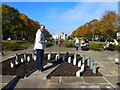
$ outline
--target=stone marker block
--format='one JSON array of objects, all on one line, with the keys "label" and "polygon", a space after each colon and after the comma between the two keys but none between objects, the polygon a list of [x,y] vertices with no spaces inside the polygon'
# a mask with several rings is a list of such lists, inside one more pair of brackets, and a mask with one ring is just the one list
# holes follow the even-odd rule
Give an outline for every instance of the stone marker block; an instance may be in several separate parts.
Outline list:
[{"label": "stone marker block", "polygon": [[55,60],[58,60],[58,53],[55,58]]},{"label": "stone marker block", "polygon": [[30,59],[30,56],[27,56],[27,60],[29,63]]},{"label": "stone marker block", "polygon": [[84,72],[84,63],[81,67],[81,69],[76,72],[76,77],[80,77],[82,72]]},{"label": "stone marker block", "polygon": [[76,58],[74,58],[73,63],[73,65],[76,65]]},{"label": "stone marker block", "polygon": [[18,61],[16,59],[15,61],[15,65],[18,65]]},{"label": "stone marker block", "polygon": [[14,59],[18,61],[19,57],[18,53],[17,55],[16,53],[16,59]]},{"label": "stone marker block", "polygon": [[71,63],[71,57],[68,58],[68,63]]},{"label": "stone marker block", "polygon": [[60,53],[58,51],[58,59],[60,59]]},{"label": "stone marker block", "polygon": [[34,59],[34,52],[32,52],[32,59]]},{"label": "stone marker block", "polygon": [[77,56],[77,55],[75,52],[74,56],[74,60]]},{"label": "stone marker block", "polygon": [[90,56],[87,60],[87,65],[90,66],[91,58]]},{"label": "stone marker block", "polygon": [[35,56],[37,55],[34,55],[34,59],[35,61],[37,57]]},{"label": "stone marker block", "polygon": [[78,67],[81,67],[81,61],[78,62]]},{"label": "stone marker block", "polygon": [[94,61],[93,59],[91,62],[90,69],[93,69]]},{"label": "stone marker block", "polygon": [[96,74],[97,72],[97,67],[95,66],[97,66],[96,62],[93,66],[93,73]]},{"label": "stone marker block", "polygon": [[48,55],[48,60],[50,60],[51,59],[51,55],[49,53]]},{"label": "stone marker block", "polygon": [[84,71],[85,64],[84,66],[84,63],[81,67],[81,71]]},{"label": "stone marker block", "polygon": [[14,64],[12,60],[10,63],[11,68],[15,67],[14,66]]},{"label": "stone marker block", "polygon": [[21,58],[21,62],[24,62],[24,60],[25,59]]},{"label": "stone marker block", "polygon": [[85,55],[83,55],[82,58],[82,63],[85,63]]},{"label": "stone marker block", "polygon": [[62,59],[62,61],[65,61],[65,56],[63,56]]},{"label": "stone marker block", "polygon": [[26,61],[27,60],[27,56],[25,52],[24,54],[24,60]]},{"label": "stone marker block", "polygon": [[80,77],[80,71],[79,69],[76,73],[76,77]]}]

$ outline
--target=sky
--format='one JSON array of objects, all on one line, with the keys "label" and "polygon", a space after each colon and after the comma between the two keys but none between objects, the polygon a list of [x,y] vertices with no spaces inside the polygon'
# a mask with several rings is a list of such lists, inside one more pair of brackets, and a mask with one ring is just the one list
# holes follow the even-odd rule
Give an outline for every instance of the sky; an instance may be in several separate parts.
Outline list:
[{"label": "sky", "polygon": [[31,19],[37,21],[41,24],[45,25],[48,30],[51,34],[55,34],[59,32],[63,32],[68,34],[68,35],[72,34],[72,32],[80,26],[84,25],[85,23],[90,21],[94,19],[98,19],[99,20],[102,15],[103,15],[106,10],[114,11],[118,12],[118,3],[116,2],[3,2],[1,3],[6,4],[15,8],[19,10],[20,13],[24,13],[25,14]]}]

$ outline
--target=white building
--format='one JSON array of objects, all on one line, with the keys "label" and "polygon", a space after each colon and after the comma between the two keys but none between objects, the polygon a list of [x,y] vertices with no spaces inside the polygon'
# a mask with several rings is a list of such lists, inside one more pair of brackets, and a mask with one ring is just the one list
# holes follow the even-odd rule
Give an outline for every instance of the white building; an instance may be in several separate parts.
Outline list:
[{"label": "white building", "polygon": [[117,39],[120,39],[120,32],[117,32]]},{"label": "white building", "polygon": [[67,40],[68,38],[67,34],[63,33],[64,32],[60,32],[51,36],[53,37],[51,38],[56,39],[60,39]]}]

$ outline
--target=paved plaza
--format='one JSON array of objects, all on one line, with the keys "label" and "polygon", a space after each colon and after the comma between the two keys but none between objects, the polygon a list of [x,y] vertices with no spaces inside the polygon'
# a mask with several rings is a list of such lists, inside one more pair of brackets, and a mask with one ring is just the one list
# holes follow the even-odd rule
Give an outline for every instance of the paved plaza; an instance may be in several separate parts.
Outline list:
[{"label": "paved plaza", "polygon": [[[75,49],[76,48],[71,48],[59,47],[54,45],[44,50],[47,52],[52,51],[50,52],[54,52],[67,53],[65,52],[76,53],[76,52],[79,53],[82,57],[82,55],[86,55],[87,58],[90,57],[95,60],[93,61],[98,64],[96,65],[99,66],[99,72],[104,75],[102,76],[92,76],[76,77],[62,77],[64,76],[57,77],[53,77],[50,79],[46,79],[46,76],[58,66],[52,68],[47,70],[42,73],[37,70],[34,72],[29,76],[23,79],[20,79],[15,88],[82,88],[98,88],[100,90],[100,88],[104,88],[112,90],[112,88],[118,88],[118,85],[116,83],[120,82],[119,78],[118,80],[119,73],[119,69],[117,65],[116,65],[114,60],[115,60],[116,57],[119,57],[119,53],[116,51],[91,51],[93,50],[85,51],[81,51],[80,48],[77,52]],[[32,53],[33,51],[33,47],[31,47],[25,50],[13,51],[14,52],[9,51],[5,51],[4,53],[4,57],[3,55],[2,58],[3,61],[7,59],[8,58],[15,56],[16,53],[24,53],[24,52],[28,53]],[[3,75],[3,85],[7,82],[5,78],[4,80],[5,75],[4,77]],[[48,64],[43,67],[51,66]]]}]

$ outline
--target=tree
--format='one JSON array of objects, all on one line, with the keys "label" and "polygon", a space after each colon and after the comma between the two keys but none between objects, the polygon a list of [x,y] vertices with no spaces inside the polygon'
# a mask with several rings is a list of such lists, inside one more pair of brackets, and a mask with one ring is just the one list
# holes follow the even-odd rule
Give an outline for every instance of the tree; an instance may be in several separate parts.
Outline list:
[{"label": "tree", "polygon": [[118,30],[118,22],[119,18],[118,14],[114,11],[105,11],[105,13],[100,20],[101,21],[105,24],[103,24],[103,29],[101,31],[105,37],[106,36],[108,38],[116,38],[116,32],[114,31]]},{"label": "tree", "polygon": [[25,25],[24,25],[23,21],[19,18],[19,11],[16,9],[5,4],[2,4],[2,23],[3,37],[4,39],[9,38],[7,37],[13,34],[17,34],[17,32],[18,32],[22,29],[23,29]]},{"label": "tree", "polygon": [[90,38],[94,38],[95,36],[96,35],[100,37],[101,37],[101,36],[105,38],[109,38],[111,39],[116,38],[116,32],[119,32],[120,30],[119,31],[120,26],[118,26],[118,22],[120,22],[120,18],[116,12],[114,11],[105,11],[105,12],[100,19],[101,20],[93,19],[92,21],[88,22],[83,25],[79,27],[74,31],[73,32],[71,35],[71,37],[73,37],[77,35],[83,37]]}]

